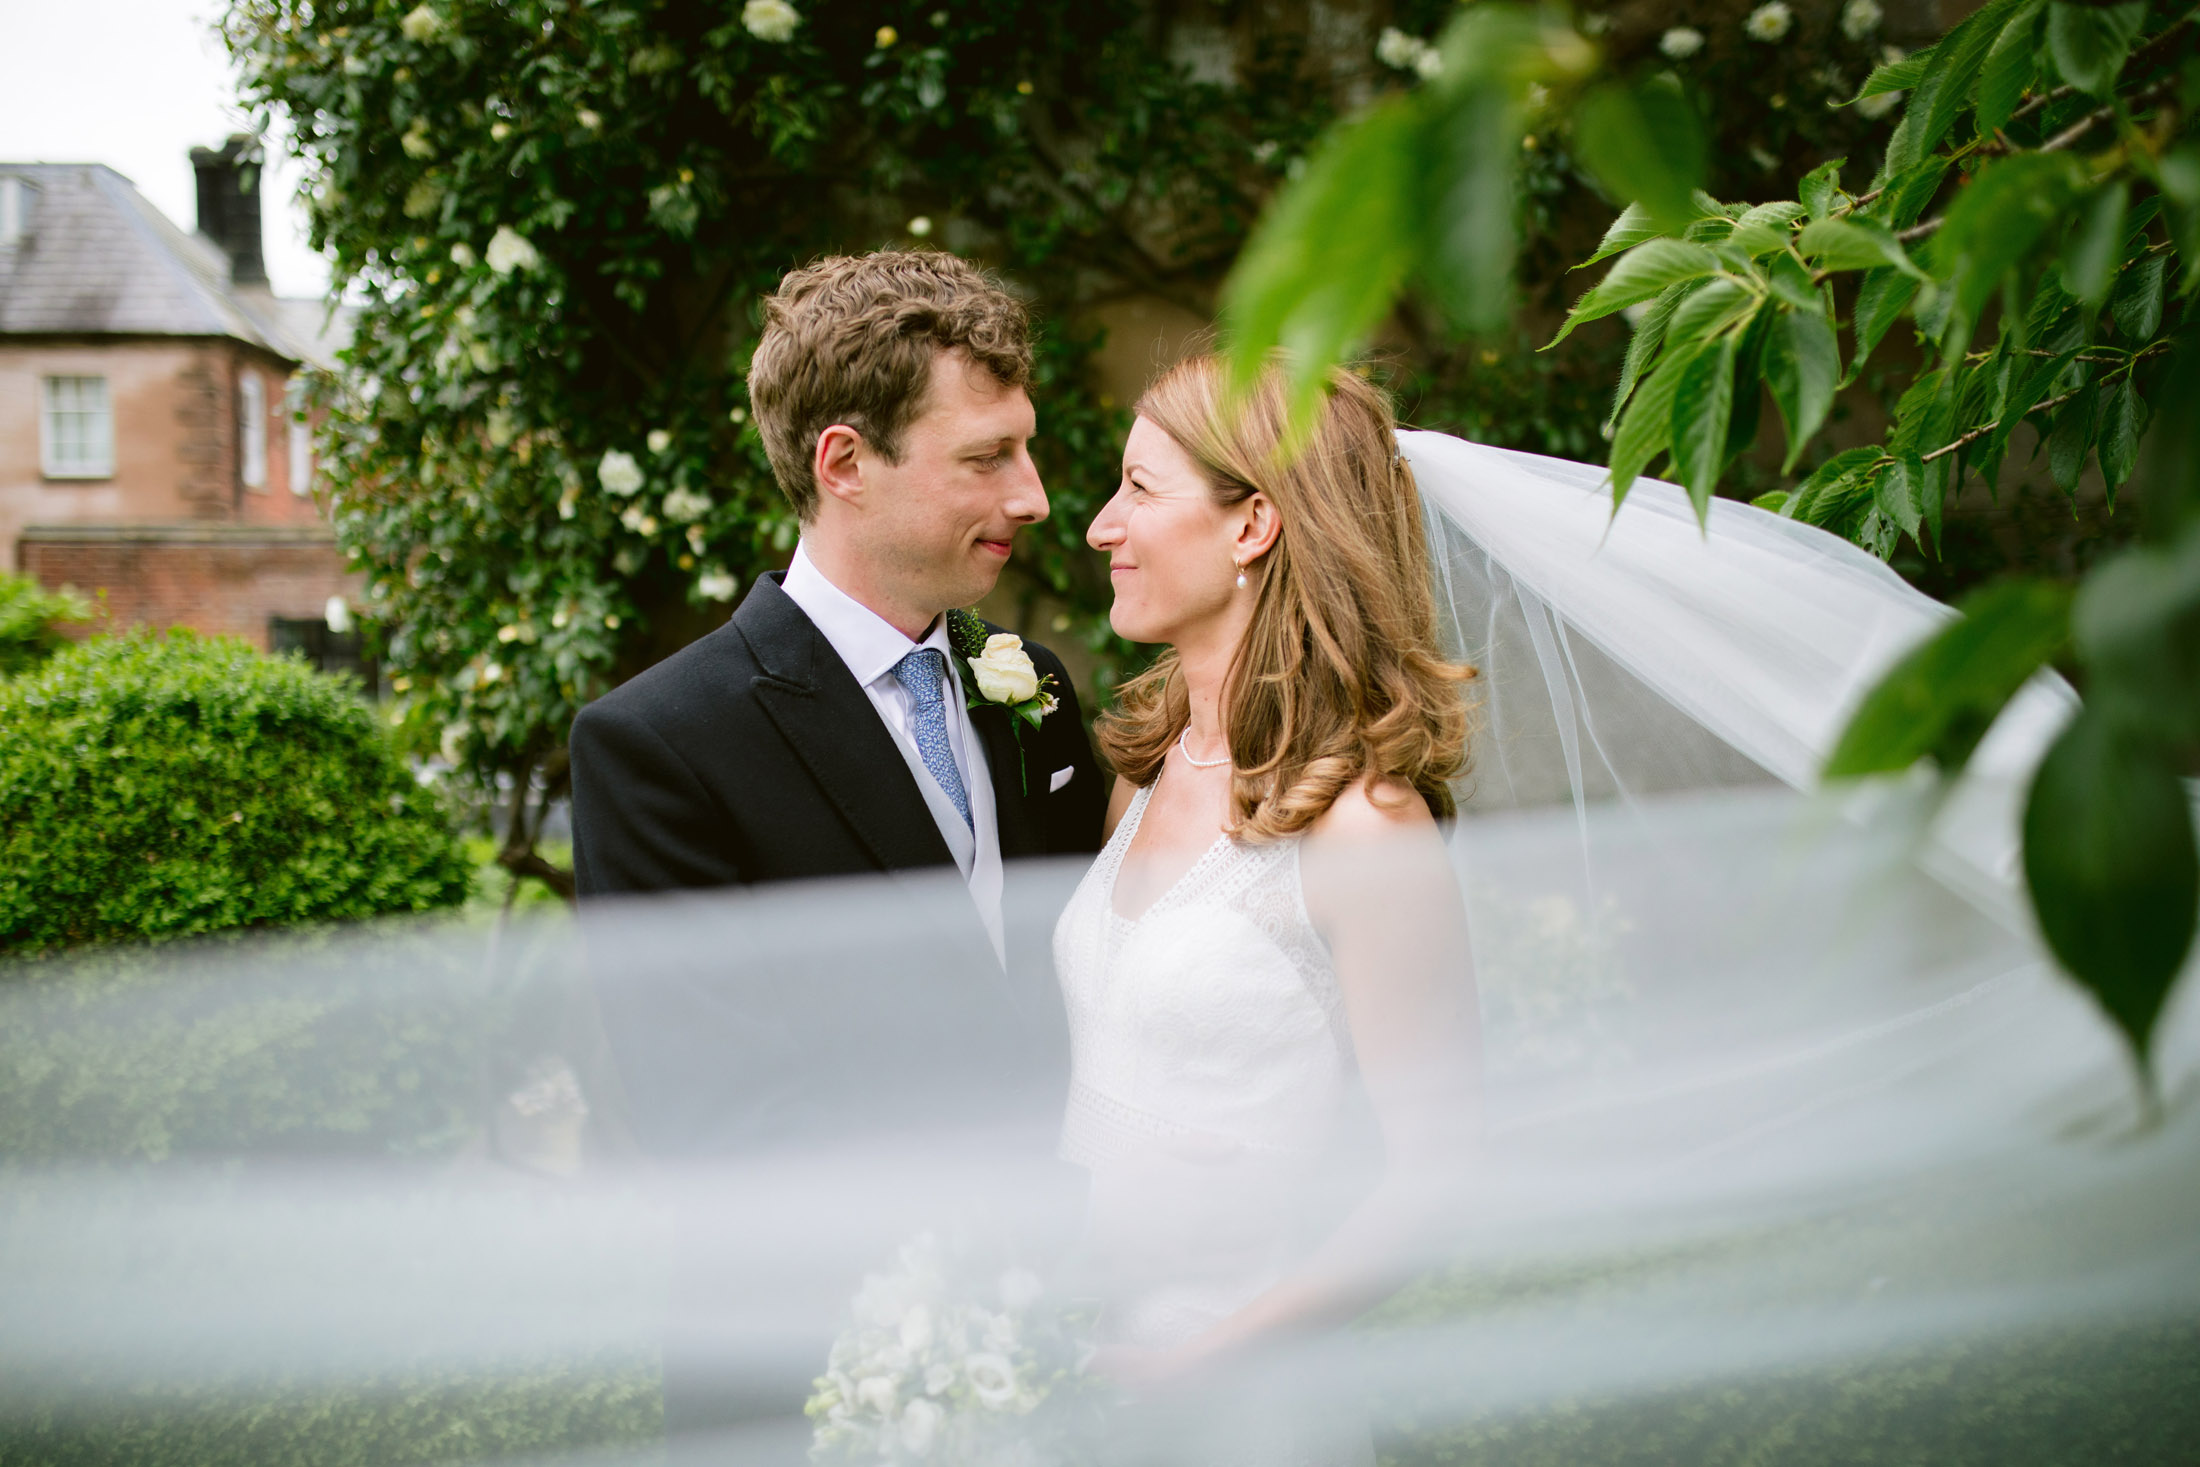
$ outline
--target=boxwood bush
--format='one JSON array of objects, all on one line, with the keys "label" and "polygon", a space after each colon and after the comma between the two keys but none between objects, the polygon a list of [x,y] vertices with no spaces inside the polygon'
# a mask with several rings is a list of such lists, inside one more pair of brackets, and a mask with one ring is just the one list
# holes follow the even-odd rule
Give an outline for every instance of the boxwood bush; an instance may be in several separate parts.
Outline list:
[{"label": "boxwood bush", "polygon": [[60,629],[64,624],[85,622],[90,616],[90,606],[70,591],[50,592],[30,577],[0,572],[0,679],[36,666],[67,644]]},{"label": "boxwood bush", "polygon": [[170,938],[229,929],[326,922],[457,905],[468,896],[471,871],[443,801],[415,782],[355,685],[290,659],[265,657],[240,641],[177,632],[98,639],[61,652],[41,668],[0,683],[0,952],[37,953],[89,943]]}]

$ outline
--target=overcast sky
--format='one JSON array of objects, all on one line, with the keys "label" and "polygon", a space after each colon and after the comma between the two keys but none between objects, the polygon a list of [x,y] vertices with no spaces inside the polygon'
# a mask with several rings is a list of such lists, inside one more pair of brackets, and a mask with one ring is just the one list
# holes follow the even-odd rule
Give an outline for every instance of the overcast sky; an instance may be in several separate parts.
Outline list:
[{"label": "overcast sky", "polygon": [[[116,168],[171,219],[187,230],[195,226],[195,192],[188,151],[193,145],[216,146],[231,132],[248,130],[228,63],[212,25],[220,0],[0,0],[0,162],[97,162]],[[280,295],[313,296],[326,288],[328,268],[306,245],[303,213],[291,199],[300,174],[271,149],[263,244],[271,282]]]}]

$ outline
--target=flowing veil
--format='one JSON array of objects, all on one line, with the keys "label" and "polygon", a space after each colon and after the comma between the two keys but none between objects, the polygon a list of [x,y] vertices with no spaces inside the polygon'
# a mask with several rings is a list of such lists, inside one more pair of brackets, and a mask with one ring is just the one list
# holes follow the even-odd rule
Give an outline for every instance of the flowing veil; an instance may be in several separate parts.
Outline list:
[{"label": "flowing veil", "polygon": [[[900,1306],[872,1359],[836,1347],[910,1280],[910,1240],[949,1239],[989,1281],[1031,1274],[1077,1298],[1081,1180],[1054,1158],[1067,1053],[1048,940],[1081,865],[1041,862],[1009,873],[1005,972],[973,926],[953,872],[663,898],[509,923],[414,923],[19,966],[0,981],[0,1460],[801,1462],[814,1441],[803,1403],[830,1368],[890,1381],[862,1399],[884,1426],[848,1461],[1273,1462],[1256,1446],[1280,1407],[1366,1422],[1386,1463],[2182,1461],[2200,1423],[2200,1006],[2182,983],[2159,1031],[2160,1123],[2141,1124],[2127,1058],[2089,1000],[2056,974],[2028,924],[2013,857],[2022,782],[2076,700],[2049,674],[2019,695],[1952,791],[1905,779],[1822,791],[1816,772],[1862,691],[1949,614],[1854,546],[1747,506],[1716,500],[1704,527],[1679,489],[1640,481],[1615,517],[1600,469],[1407,432],[1450,652],[1475,664],[1476,740],[1448,845],[1468,911],[1487,1141],[1445,1186],[1442,1225],[1392,1260],[1389,1296],[1357,1319],[1276,1339],[1174,1390],[1062,1412],[941,1393],[1013,1426],[985,1456],[951,1454],[914,1411],[946,1295]],[[1302,1230],[1315,1238],[1366,1183],[1366,1150],[1347,1148]]]}]

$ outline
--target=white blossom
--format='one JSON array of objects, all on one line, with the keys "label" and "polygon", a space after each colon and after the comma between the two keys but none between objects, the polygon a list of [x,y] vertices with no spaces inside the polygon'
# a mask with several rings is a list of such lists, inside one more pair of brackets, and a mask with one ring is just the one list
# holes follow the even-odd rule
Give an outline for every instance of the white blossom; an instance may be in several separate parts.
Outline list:
[{"label": "white blossom", "polygon": [[993,1410],[1004,1410],[1016,1404],[1019,1392],[1014,1366],[1004,1355],[979,1351],[970,1355],[965,1362],[965,1370],[974,1394],[982,1405]]},{"label": "white blossom", "polygon": [[462,269],[471,269],[477,262],[477,257],[473,249],[465,242],[454,243],[449,256],[453,264]]},{"label": "white blossom", "polygon": [[328,598],[324,608],[324,620],[329,632],[341,636],[351,630],[353,622],[347,600],[339,594]]},{"label": "white blossom", "polygon": [[1379,36],[1376,49],[1377,60],[1395,69],[1414,71],[1424,76],[1432,75],[1440,66],[1440,53],[1424,39],[1413,36],[1394,27],[1386,27]]},{"label": "white blossom", "polygon": [[920,1398],[909,1403],[902,1415],[900,1425],[900,1437],[903,1448],[913,1456],[920,1458],[927,1456],[932,1448],[945,1414],[933,1401]]},{"label": "white blossom", "polygon": [[1013,704],[1028,700],[1039,693],[1038,675],[1027,652],[1023,651],[1020,637],[1010,633],[997,633],[989,636],[981,655],[970,660],[970,667],[982,696],[991,702]]},{"label": "white blossom", "polygon": [[800,12],[785,0],[746,0],[741,15],[742,25],[757,39],[772,43],[784,43],[791,40],[802,19]]},{"label": "white blossom", "polygon": [[624,497],[631,495],[642,487],[644,479],[641,469],[631,454],[621,450],[608,450],[599,462],[597,473],[599,482],[608,493]]},{"label": "white blossom", "polygon": [[933,224],[928,216],[920,215],[910,218],[905,227],[907,232],[914,237],[922,239],[928,236],[932,232]]},{"label": "white blossom", "polygon": [[1788,35],[1793,25],[1793,13],[1784,0],[1769,0],[1749,14],[1744,24],[1745,33],[1754,40],[1769,43],[1779,42]]},{"label": "white blossom", "polygon": [[403,17],[400,23],[400,29],[406,39],[418,43],[423,43],[433,38],[443,29],[444,21],[428,4],[421,4]]},{"label": "white blossom", "polygon": [[666,518],[677,523],[691,523],[704,517],[712,509],[713,502],[706,494],[677,487],[664,496],[662,510]]},{"label": "white blossom", "polygon": [[508,225],[499,225],[486,250],[486,261],[498,275],[508,275],[517,270],[536,268],[540,263],[540,255],[528,240]]},{"label": "white blossom", "polygon": [[650,430],[646,437],[647,448],[652,454],[661,455],[671,446],[672,437],[668,430],[662,428]]},{"label": "white blossom", "polygon": [[1706,42],[1703,33],[1691,27],[1681,26],[1667,30],[1660,39],[1659,48],[1664,55],[1673,60],[1683,60],[1697,53]]},{"label": "white blossom", "polygon": [[601,115],[592,109],[582,108],[576,114],[576,122],[584,129],[592,132],[600,129],[603,122]]},{"label": "white blossom", "polygon": [[1839,24],[1843,34],[1853,41],[1859,41],[1879,27],[1883,19],[1883,10],[1877,0],[1849,0],[1841,12]]}]

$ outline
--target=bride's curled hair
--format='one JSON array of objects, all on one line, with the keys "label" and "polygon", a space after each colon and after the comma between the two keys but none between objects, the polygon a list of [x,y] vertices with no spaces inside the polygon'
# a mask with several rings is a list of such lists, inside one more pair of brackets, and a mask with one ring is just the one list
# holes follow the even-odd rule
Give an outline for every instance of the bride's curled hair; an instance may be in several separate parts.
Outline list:
[{"label": "bride's curled hair", "polygon": [[[1243,396],[1231,400],[1223,361],[1210,353],[1185,360],[1154,381],[1134,410],[1171,436],[1202,469],[1218,503],[1230,506],[1261,492],[1274,506],[1281,529],[1265,557],[1253,617],[1225,683],[1223,713],[1233,773],[1233,835],[1256,842],[1303,832],[1352,784],[1368,778],[1414,788],[1439,818],[1454,813],[1449,782],[1465,772],[1469,714],[1460,685],[1476,672],[1441,656],[1421,506],[1412,471],[1399,453],[1387,395],[1353,371],[1332,371],[1314,428],[1296,453],[1285,452],[1286,384],[1272,365]],[[1116,770],[1139,787],[1152,783],[1189,716],[1188,696],[1172,649],[1118,691],[1116,706],[1097,722],[1097,737]]]}]

